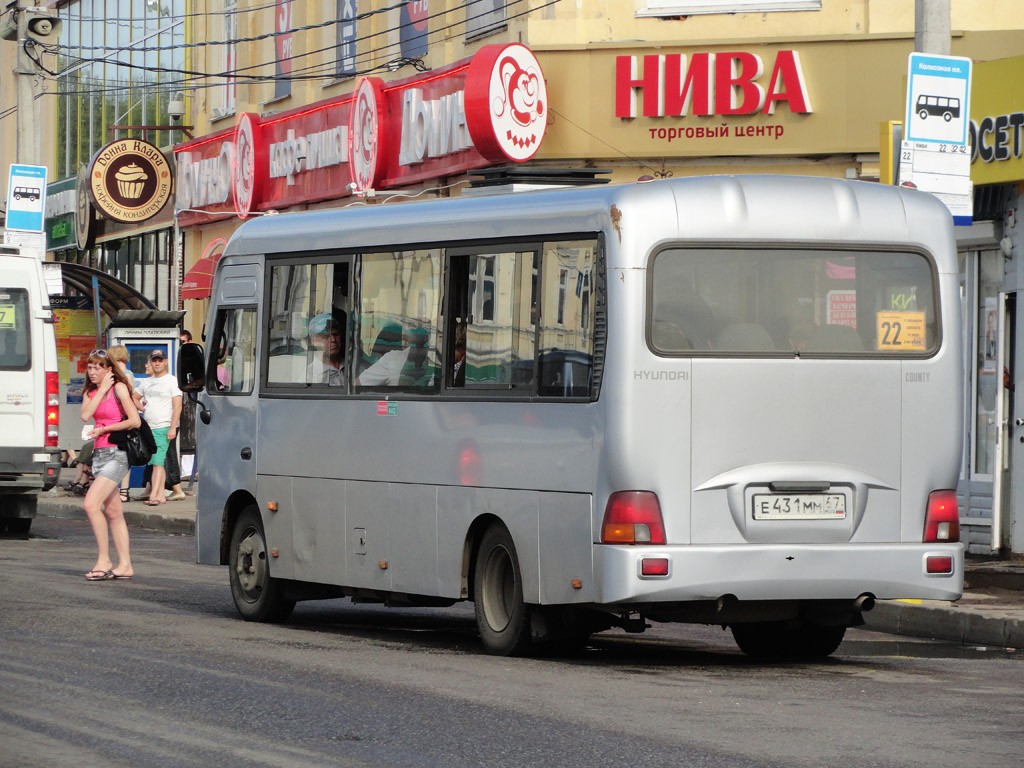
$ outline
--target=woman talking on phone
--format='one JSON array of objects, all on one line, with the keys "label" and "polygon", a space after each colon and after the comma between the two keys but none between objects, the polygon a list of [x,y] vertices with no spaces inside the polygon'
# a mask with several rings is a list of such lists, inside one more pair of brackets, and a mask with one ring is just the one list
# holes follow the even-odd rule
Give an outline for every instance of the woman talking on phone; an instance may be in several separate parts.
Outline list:
[{"label": "woman talking on phone", "polygon": [[[113,445],[107,436],[112,432],[131,429],[140,425],[140,419],[127,382],[123,373],[104,349],[96,349],[91,352],[88,358],[81,416],[83,421],[94,420],[95,426],[90,436],[94,441],[93,462],[92,466],[94,479],[85,497],[84,508],[97,540],[99,550],[98,557],[93,569],[85,574],[85,578],[91,581],[132,578],[133,572],[129,551],[129,535],[119,491],[120,483],[130,468],[126,452]],[[110,558],[109,537],[113,539],[119,562],[115,568]]]}]

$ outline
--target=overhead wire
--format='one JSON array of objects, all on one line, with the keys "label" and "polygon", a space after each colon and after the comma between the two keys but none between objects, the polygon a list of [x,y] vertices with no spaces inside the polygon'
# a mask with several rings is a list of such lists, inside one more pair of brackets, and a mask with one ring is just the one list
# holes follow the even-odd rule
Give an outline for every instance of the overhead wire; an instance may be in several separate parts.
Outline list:
[{"label": "overhead wire", "polygon": [[[187,78],[234,78],[238,84],[251,84],[286,80],[295,81],[319,79],[335,74],[335,62],[315,64],[295,69],[288,75],[263,75],[243,74],[255,69],[319,54],[336,49],[339,44],[334,43],[324,47],[303,52],[293,57],[270,60],[239,68],[216,73],[172,67],[159,67],[103,58],[95,61],[108,65],[187,76],[176,82],[179,86],[191,80]],[[430,38],[467,22],[487,16],[494,8],[488,7],[481,13],[428,31],[420,37]],[[393,43],[368,50],[357,56],[357,60],[372,62],[385,57],[373,55],[394,48]],[[409,26],[410,22],[405,24],[354,38],[352,42],[356,43],[389,34],[394,30]],[[543,4],[505,17],[505,22],[560,2],[560,0],[550,0]],[[358,69],[353,75],[368,74],[378,70],[392,62]],[[500,7],[506,10],[527,0],[508,0]],[[455,9],[446,9],[426,17],[435,19],[446,15]],[[109,92],[140,87],[149,87],[148,83],[144,86],[135,85],[113,87]],[[365,16],[401,7],[401,3],[384,9],[368,12]],[[39,65],[51,77],[59,78],[62,74]],[[448,35],[442,39],[431,41],[435,43],[451,40],[456,35]],[[290,32],[265,34],[259,38],[264,40],[277,34],[290,34]],[[349,23],[353,20],[334,20],[330,24]],[[483,0],[470,0],[466,5],[472,5]],[[160,81],[159,85],[166,85],[167,81]],[[128,48],[129,53],[139,50]],[[99,89],[93,89],[90,93],[97,93]],[[46,46],[46,50],[50,50],[52,46]],[[76,96],[83,91],[75,91]]]}]

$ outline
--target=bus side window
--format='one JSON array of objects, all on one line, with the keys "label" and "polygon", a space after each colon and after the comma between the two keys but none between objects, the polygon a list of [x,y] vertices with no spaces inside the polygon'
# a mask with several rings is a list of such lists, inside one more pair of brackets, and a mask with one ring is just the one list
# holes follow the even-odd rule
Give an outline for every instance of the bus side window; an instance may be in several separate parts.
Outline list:
[{"label": "bus side window", "polygon": [[218,311],[216,330],[214,336],[217,352],[211,358],[207,379],[211,383],[208,389],[212,392],[251,393],[254,385],[256,368],[255,361],[256,313],[254,308],[231,308]]},{"label": "bus side window", "polygon": [[446,337],[446,353],[449,364],[446,379],[450,387],[509,390],[517,385],[532,386],[534,382],[534,366],[536,330],[534,312],[530,311],[535,301],[535,253],[531,251],[505,251],[501,252],[479,252],[451,255],[449,262],[449,282]]},{"label": "bus side window", "polygon": [[417,393],[436,392],[440,385],[439,342],[441,249],[424,249],[362,254],[356,277],[360,290],[353,312],[358,311],[354,357],[360,368],[355,383],[357,391],[385,390],[396,388]]},{"label": "bus side window", "polygon": [[538,395],[557,397],[585,397],[590,395],[593,376],[594,337],[595,332],[594,287],[596,260],[596,241],[573,241],[545,244],[543,254],[539,322],[540,326],[538,360]]}]

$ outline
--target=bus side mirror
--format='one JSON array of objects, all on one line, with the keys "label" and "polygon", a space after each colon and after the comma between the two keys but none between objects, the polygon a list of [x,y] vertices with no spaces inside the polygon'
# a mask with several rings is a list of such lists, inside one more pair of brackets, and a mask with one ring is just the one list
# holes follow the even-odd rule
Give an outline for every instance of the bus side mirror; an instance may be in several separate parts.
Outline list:
[{"label": "bus side mirror", "polygon": [[205,363],[202,346],[197,343],[186,343],[180,347],[177,368],[178,387],[183,392],[199,392],[205,387],[205,378],[204,373]]},{"label": "bus side mirror", "polygon": [[179,389],[201,408],[199,418],[205,424],[210,424],[211,413],[198,398],[198,392],[202,391],[205,385],[205,363],[203,349],[200,344],[189,342],[180,347],[178,357],[177,374]]}]

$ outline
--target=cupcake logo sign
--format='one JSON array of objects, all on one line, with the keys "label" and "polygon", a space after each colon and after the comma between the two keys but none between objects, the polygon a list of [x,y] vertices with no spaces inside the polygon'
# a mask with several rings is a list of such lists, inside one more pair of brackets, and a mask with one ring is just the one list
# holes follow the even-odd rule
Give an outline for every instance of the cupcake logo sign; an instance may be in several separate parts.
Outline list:
[{"label": "cupcake logo sign", "polygon": [[164,206],[171,194],[172,188],[172,177],[170,167],[162,152],[155,146],[147,142],[135,139],[125,139],[108,144],[97,155],[91,166],[89,178],[91,192],[97,207],[103,215],[113,220],[130,223],[144,221],[156,215]]}]

